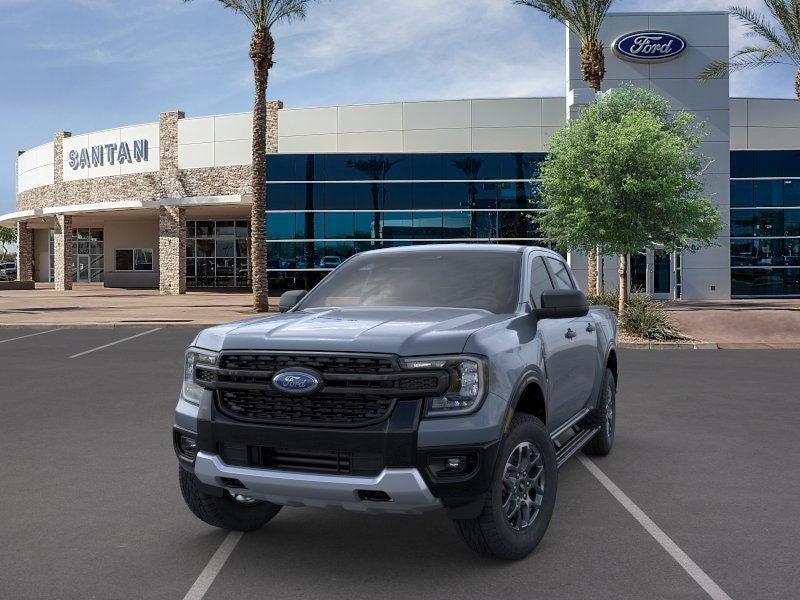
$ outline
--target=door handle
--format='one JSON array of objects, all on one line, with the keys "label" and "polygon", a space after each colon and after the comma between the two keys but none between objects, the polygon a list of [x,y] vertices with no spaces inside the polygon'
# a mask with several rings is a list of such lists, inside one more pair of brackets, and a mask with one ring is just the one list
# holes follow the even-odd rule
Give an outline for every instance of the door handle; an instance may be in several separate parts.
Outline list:
[{"label": "door handle", "polygon": [[596,328],[593,323],[589,322],[586,327],[586,331],[590,333],[595,331],[596,329]]},{"label": "door handle", "polygon": [[565,334],[565,338],[570,339],[574,339],[577,335],[573,329],[569,328]]}]

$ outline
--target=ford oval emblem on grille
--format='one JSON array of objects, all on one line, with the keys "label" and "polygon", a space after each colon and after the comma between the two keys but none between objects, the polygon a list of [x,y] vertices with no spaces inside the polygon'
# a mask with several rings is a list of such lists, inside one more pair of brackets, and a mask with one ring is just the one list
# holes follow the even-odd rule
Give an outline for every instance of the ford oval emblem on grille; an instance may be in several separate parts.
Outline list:
[{"label": "ford oval emblem on grille", "polygon": [[288,394],[309,394],[319,389],[322,383],[321,376],[309,370],[290,369],[286,369],[278,372],[273,376],[272,381],[273,386],[282,392]]}]

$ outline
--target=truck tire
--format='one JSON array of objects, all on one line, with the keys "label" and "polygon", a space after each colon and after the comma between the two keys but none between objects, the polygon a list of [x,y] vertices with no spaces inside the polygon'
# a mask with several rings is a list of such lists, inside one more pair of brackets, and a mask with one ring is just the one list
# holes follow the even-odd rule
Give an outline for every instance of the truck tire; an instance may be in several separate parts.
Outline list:
[{"label": "truck tire", "polygon": [[257,530],[261,528],[279,512],[282,506],[265,501],[242,502],[235,499],[226,489],[220,497],[203,492],[198,485],[199,481],[195,475],[179,467],[180,488],[185,502],[194,515],[207,524],[224,529],[244,532]]},{"label": "truck tire", "polygon": [[557,467],[555,451],[547,430],[541,421],[530,415],[519,413],[512,418],[509,432],[502,443],[493,475],[491,488],[486,497],[482,512],[477,518],[454,521],[458,534],[473,551],[506,560],[519,560],[531,553],[537,546],[546,532],[555,504],[557,484]]},{"label": "truck tire", "polygon": [[593,418],[593,423],[600,426],[600,430],[583,449],[586,454],[600,456],[609,454],[613,446],[615,431],[615,422],[616,412],[615,408],[616,390],[616,383],[611,369],[606,369],[600,396],[598,400],[598,405]]}]

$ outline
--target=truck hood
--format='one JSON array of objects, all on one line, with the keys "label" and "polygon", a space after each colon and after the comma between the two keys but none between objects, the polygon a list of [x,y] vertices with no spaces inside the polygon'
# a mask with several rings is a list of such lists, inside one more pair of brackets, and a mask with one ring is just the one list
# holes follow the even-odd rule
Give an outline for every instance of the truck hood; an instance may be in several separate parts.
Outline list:
[{"label": "truck hood", "polygon": [[212,327],[199,333],[193,345],[213,351],[232,350],[269,350],[389,353],[404,356],[417,356],[437,354],[453,354],[462,352],[470,335],[482,328],[508,318],[508,315],[496,315],[485,310],[450,308],[370,308],[358,307],[301,311]]}]

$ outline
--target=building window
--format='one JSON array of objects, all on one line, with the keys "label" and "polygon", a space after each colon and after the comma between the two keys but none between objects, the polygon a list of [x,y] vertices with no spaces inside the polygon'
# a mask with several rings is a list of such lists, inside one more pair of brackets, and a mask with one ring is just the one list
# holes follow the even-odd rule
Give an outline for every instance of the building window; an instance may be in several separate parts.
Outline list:
[{"label": "building window", "polygon": [[232,220],[218,221],[188,221],[186,238],[187,286],[192,288],[205,287],[251,287],[250,262],[250,229],[248,221]]},{"label": "building window", "polygon": [[731,187],[730,232],[731,288],[733,297],[772,296],[800,296],[800,206],[800,151],[731,151]]},{"label": "building window", "polygon": [[115,249],[115,271],[153,271],[153,249]]},{"label": "building window", "polygon": [[269,279],[275,294],[288,287],[308,287],[323,277],[340,260],[369,249],[433,243],[482,242],[544,245],[536,222],[541,209],[536,179],[545,153],[410,153],[406,154],[277,154],[267,156],[267,201],[266,230]]}]

